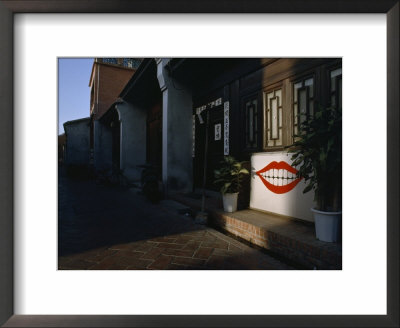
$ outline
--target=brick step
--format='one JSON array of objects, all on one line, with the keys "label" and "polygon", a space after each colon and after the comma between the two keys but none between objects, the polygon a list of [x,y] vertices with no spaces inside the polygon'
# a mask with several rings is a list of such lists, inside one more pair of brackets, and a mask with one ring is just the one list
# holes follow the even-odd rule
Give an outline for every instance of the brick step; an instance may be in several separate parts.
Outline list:
[{"label": "brick step", "polygon": [[[209,223],[222,229],[252,244],[265,249],[275,254],[301,266],[309,269],[340,270],[342,267],[342,248],[341,244],[323,242],[316,239],[315,235],[314,224],[251,209],[242,210],[232,213],[227,213],[222,210],[221,199],[209,198],[206,203],[206,208],[209,214]],[[190,207],[199,210],[201,202],[193,197],[188,197],[183,194],[173,194],[171,198]]]}]

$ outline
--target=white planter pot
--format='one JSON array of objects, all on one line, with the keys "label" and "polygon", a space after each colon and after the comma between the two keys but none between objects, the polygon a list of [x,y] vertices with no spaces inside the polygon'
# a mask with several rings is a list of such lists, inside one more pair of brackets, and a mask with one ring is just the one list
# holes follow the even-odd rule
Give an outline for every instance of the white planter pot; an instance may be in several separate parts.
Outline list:
[{"label": "white planter pot", "polygon": [[317,210],[312,208],[311,211],[313,212],[314,216],[316,234],[316,238],[322,241],[327,242],[337,242],[339,237],[341,224],[342,212],[325,212]]},{"label": "white planter pot", "polygon": [[224,211],[227,212],[235,212],[237,209],[237,205],[238,193],[225,193],[227,194],[222,194],[223,199],[223,203]]}]

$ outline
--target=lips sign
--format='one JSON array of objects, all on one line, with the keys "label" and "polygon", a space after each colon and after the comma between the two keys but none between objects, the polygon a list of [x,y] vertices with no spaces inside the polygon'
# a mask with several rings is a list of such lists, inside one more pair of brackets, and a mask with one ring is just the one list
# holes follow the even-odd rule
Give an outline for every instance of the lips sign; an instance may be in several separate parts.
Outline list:
[{"label": "lips sign", "polygon": [[266,166],[262,169],[256,172],[256,173],[266,187],[268,189],[272,192],[277,194],[281,194],[286,193],[290,191],[300,182],[302,178],[298,178],[297,175],[298,170],[287,163],[283,161],[278,162],[274,161]]}]

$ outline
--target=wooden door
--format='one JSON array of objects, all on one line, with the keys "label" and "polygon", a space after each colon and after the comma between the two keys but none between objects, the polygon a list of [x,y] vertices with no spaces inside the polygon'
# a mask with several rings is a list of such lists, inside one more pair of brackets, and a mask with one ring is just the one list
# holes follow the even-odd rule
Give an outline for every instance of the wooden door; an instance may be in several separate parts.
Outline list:
[{"label": "wooden door", "polygon": [[146,159],[147,163],[156,166],[160,171],[161,176],[162,162],[162,109],[161,100],[148,110],[147,115],[147,146]]},{"label": "wooden door", "polygon": [[203,185],[204,163],[205,142],[206,120],[206,111],[209,111],[208,138],[207,170],[206,179],[206,189],[214,190],[218,190],[217,186],[214,185],[214,171],[218,166],[224,155],[223,140],[223,105],[208,109],[201,113],[205,123],[200,124],[198,116],[196,114],[195,137],[195,156],[193,165],[194,171],[194,186],[201,189]]}]

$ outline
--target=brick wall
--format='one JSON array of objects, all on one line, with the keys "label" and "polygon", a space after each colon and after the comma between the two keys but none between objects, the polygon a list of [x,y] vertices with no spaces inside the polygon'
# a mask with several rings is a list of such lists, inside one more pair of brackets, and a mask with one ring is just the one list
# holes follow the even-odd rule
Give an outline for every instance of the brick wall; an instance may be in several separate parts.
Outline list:
[{"label": "brick wall", "polygon": [[[115,101],[136,70],[133,69],[98,63],[94,63],[94,73],[92,85],[95,91],[91,93],[91,104],[94,103],[94,113],[93,117],[95,120],[100,118],[110,107]],[[98,92],[98,104],[96,104],[97,100],[97,90]]]},{"label": "brick wall", "polygon": [[341,253],[336,252],[334,244],[323,243],[316,241],[312,243],[308,243],[277,233],[266,228],[253,225],[230,216],[220,211],[213,211],[209,218],[213,225],[218,226],[232,234],[253,244],[266,249],[293,262],[310,269],[316,268],[319,269],[341,269],[342,258]]}]

